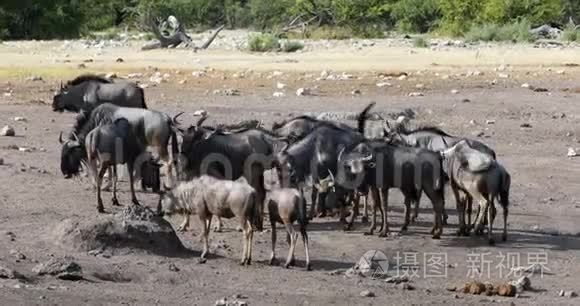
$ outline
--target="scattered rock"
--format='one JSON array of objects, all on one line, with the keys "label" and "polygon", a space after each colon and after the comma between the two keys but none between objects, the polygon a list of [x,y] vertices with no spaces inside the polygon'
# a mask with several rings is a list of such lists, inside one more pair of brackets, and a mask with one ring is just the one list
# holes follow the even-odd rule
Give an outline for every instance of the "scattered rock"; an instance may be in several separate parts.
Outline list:
[{"label": "scattered rock", "polygon": [[215,306],[247,306],[247,303],[248,302],[237,299],[229,300],[226,298],[221,298],[223,299],[218,300],[215,302]]},{"label": "scattered rock", "polygon": [[226,96],[238,96],[240,95],[240,91],[238,89],[232,88],[228,88],[223,91],[223,94]]},{"label": "scattered rock", "polygon": [[510,297],[514,297],[516,294],[518,292],[516,287],[511,284],[501,284],[497,286],[496,291],[499,296]]},{"label": "scattered rock", "polygon": [[286,88],[287,85],[279,82],[277,82],[277,87],[278,89],[282,89]]},{"label": "scattered rock", "polygon": [[446,289],[448,291],[453,292],[457,291],[457,287],[455,286],[447,286]]},{"label": "scattered rock", "polygon": [[499,78],[503,78],[506,79],[510,77],[509,74],[501,73],[499,74],[498,75]]},{"label": "scattered rock", "polygon": [[390,277],[386,279],[385,280],[386,283],[392,283],[396,284],[405,283],[409,281],[408,277],[404,276],[393,276],[395,277]]},{"label": "scattered rock", "polygon": [[15,136],[15,131],[13,127],[9,126],[4,126],[0,131],[0,136],[6,136],[11,137]]},{"label": "scattered rock", "polygon": [[18,151],[22,152],[27,153],[33,152],[34,150],[33,148],[25,147],[20,147],[19,146]]},{"label": "scattered rock", "polygon": [[555,73],[560,74],[565,74],[565,70],[559,70]]},{"label": "scattered rock", "polygon": [[116,78],[118,77],[116,73],[112,72],[108,73],[105,76],[105,78],[110,79]]},{"label": "scattered rock", "polygon": [[459,90],[455,89],[452,89],[451,92],[451,94],[459,94]]},{"label": "scattered rock", "polygon": [[406,290],[410,291],[415,290],[415,287],[408,283],[402,283],[400,286],[400,287],[402,290]]},{"label": "scattered rock", "polygon": [[141,73],[131,73],[127,75],[128,78],[133,79],[138,79],[143,77],[143,74]]},{"label": "scattered rock", "polygon": [[505,71],[507,68],[507,66],[503,64],[501,65],[495,69],[496,71],[501,72]]},{"label": "scattered rock", "polygon": [[475,137],[482,137],[486,134],[482,131],[475,131],[471,133],[473,134],[472,135]]},{"label": "scattered rock", "polygon": [[320,79],[322,80],[326,80],[330,74],[327,70],[323,70],[320,75]]},{"label": "scattered rock", "polygon": [[541,87],[538,87],[531,89],[535,92],[546,92],[550,91],[546,88]]},{"label": "scattered rock", "polygon": [[490,80],[490,85],[495,85],[499,82],[497,81],[499,80],[495,79],[491,81]]},{"label": "scattered rock", "polygon": [[491,125],[495,124],[495,120],[486,120],[486,124]]},{"label": "scattered rock", "polygon": [[24,117],[14,117],[14,119],[13,120],[17,122],[27,122],[27,119]]},{"label": "scattered rock", "polygon": [[84,63],[80,63],[77,67],[80,69],[85,69],[87,67]]},{"label": "scattered rock", "polygon": [[380,82],[375,85],[380,88],[387,87],[391,87],[392,85],[391,83],[387,82]]},{"label": "scattered rock", "polygon": [[185,79],[183,79],[179,81],[179,84],[182,85],[187,83],[187,80]]},{"label": "scattered rock", "polygon": [[52,275],[64,280],[78,280],[82,279],[82,268],[75,262],[69,259],[65,258],[54,258],[44,263],[40,263],[32,269],[32,272],[40,276],[45,275]]},{"label": "scattered rock", "polygon": [[361,298],[362,297],[375,297],[375,295],[372,291],[366,290],[362,291],[360,293]]},{"label": "scattered rock", "polygon": [[570,157],[574,157],[578,156],[578,154],[574,148],[568,148],[567,156]]},{"label": "scattered rock", "polygon": [[523,88],[529,89],[533,89],[535,88],[528,83],[525,83],[520,86]]},{"label": "scattered rock", "polygon": [[4,165],[4,160],[1,156],[0,159],[0,166]]},{"label": "scattered rock", "polygon": [[124,59],[122,58],[117,58],[116,61],[118,63],[123,63],[124,61]]},{"label": "scattered rock", "polygon": [[524,123],[520,124],[520,127],[523,128],[530,128],[532,127],[531,124],[527,123]]},{"label": "scattered rock", "polygon": [[531,281],[527,276],[523,276],[518,279],[519,280],[511,281],[509,284],[515,287],[517,293],[520,293],[524,291],[525,290],[529,290],[531,287]]},{"label": "scattered rock", "polygon": [[311,90],[308,88],[300,88],[296,91],[296,95],[299,96],[306,96],[311,95]]},{"label": "scattered rock", "polygon": [[208,114],[208,112],[206,110],[200,109],[201,110],[197,110],[193,113],[193,117],[194,116],[206,117]]},{"label": "scattered rock", "polygon": [[274,92],[273,95],[273,97],[278,98],[284,97],[285,95],[285,93],[283,92]]},{"label": "scattered rock", "polygon": [[425,85],[423,84],[416,84],[415,88],[421,90],[425,88]]},{"label": "scattered rock", "polygon": [[26,258],[26,256],[20,252],[16,250],[12,249],[9,252],[10,255],[18,260],[25,260]]},{"label": "scattered rock", "polygon": [[470,120],[469,124],[472,125],[477,125],[477,121],[473,120]]},{"label": "scattered rock", "polygon": [[17,271],[0,266],[0,279],[22,279],[25,277],[19,273]]},{"label": "scattered rock", "polygon": [[563,297],[572,298],[574,298],[578,296],[578,294],[576,292],[572,291],[565,291],[563,295]]},{"label": "scattered rock", "polygon": [[360,95],[361,93],[362,92],[358,89],[354,89],[351,93],[353,95]]},{"label": "scattered rock", "polygon": [[398,78],[398,80],[402,81],[407,79],[407,74],[402,74],[404,75],[400,75]]},{"label": "scattered rock", "polygon": [[34,76],[30,76],[26,78],[26,81],[33,81],[31,82],[38,81],[43,81],[43,78],[41,76],[35,75]]},{"label": "scattered rock", "polygon": [[412,97],[421,97],[425,95],[421,92],[412,92],[407,96]]},{"label": "scattered rock", "polygon": [[403,115],[402,115],[398,117],[397,118],[396,120],[397,124],[405,124],[409,122],[410,120],[409,118]]},{"label": "scattered rock", "polygon": [[463,293],[467,293],[471,294],[478,295],[484,292],[485,292],[486,287],[483,283],[476,281],[471,281],[467,283],[463,287],[462,291]]},{"label": "scattered rock", "polygon": [[175,264],[171,263],[170,263],[168,267],[169,270],[173,272],[179,272],[180,270]]},{"label": "scattered rock", "polygon": [[464,98],[464,100],[463,98],[461,102],[464,103],[469,103],[472,101],[470,99]]}]

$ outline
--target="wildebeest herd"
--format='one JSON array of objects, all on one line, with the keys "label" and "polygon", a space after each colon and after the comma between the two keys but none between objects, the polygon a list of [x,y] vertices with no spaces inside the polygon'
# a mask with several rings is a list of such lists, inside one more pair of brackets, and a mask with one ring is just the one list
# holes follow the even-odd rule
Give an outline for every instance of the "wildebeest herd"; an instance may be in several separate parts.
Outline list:
[{"label": "wildebeest herd", "polygon": [[[78,112],[74,126],[66,139],[58,138],[62,145],[61,169],[66,178],[79,175],[84,165],[96,183],[97,210],[104,213],[101,195],[102,182],[107,170],[112,184],[112,205],[119,205],[116,195],[117,183],[116,165],[126,164],[133,205],[139,205],[133,182],[139,177],[143,189],[150,187],[159,194],[158,215],[181,214],[184,218],[179,230],[187,230],[190,215],[197,215],[202,222],[204,246],[201,260],[205,260],[208,250],[208,237],[213,216],[217,216],[218,228],[222,228],[220,218],[239,218],[243,237],[242,264],[251,264],[253,231],[262,231],[265,206],[272,228],[272,251],[270,262],[275,263],[276,223],[284,224],[290,249],[285,266],[294,265],[294,249],[298,238],[292,224],[298,222],[306,253],[306,267],[310,269],[307,228],[309,220],[326,215],[330,201],[339,209],[340,219],[345,225],[345,230],[351,229],[359,211],[359,202],[364,202],[364,219],[367,219],[367,202],[372,213],[371,226],[365,234],[373,235],[377,226],[377,210],[382,217],[378,236],[385,237],[389,232],[387,213],[389,188],[399,189],[404,196],[405,220],[401,231],[405,231],[417,217],[422,193],[426,194],[433,206],[433,226],[431,232],[433,239],[440,239],[447,220],[445,209],[445,185],[449,184],[455,197],[459,223],[457,235],[469,235],[472,228],[477,235],[482,235],[486,224],[489,243],[493,243],[492,229],[496,213],[495,200],[503,207],[503,240],[507,240],[507,221],[511,178],[507,171],[496,159],[496,153],[481,141],[452,136],[435,127],[423,127],[411,130],[404,124],[391,125],[385,119],[379,137],[366,137],[367,121],[373,102],[358,114],[356,128],[338,122],[322,120],[308,116],[299,116],[273,125],[271,129],[266,129],[257,121],[245,121],[235,125],[203,126],[206,114],[200,111],[201,118],[190,127],[184,127],[176,120],[182,113],[172,116],[146,108],[143,90],[135,84],[122,80],[111,80],[92,75],[83,75],[67,83],[53,99],[53,110]],[[308,214],[304,190],[311,189],[311,207]],[[165,181],[161,187],[159,160],[165,165]],[[265,184],[265,173],[274,173],[274,184]],[[472,224],[472,204],[474,200],[478,203],[476,218]],[[147,151],[152,148],[156,156]],[[352,212],[346,211],[352,204]]]}]

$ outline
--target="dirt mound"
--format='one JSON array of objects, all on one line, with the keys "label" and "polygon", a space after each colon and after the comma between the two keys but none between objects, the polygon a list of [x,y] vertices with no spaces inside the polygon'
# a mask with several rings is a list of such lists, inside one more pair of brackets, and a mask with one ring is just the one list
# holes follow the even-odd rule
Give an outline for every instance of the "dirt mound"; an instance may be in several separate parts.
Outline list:
[{"label": "dirt mound", "polygon": [[50,239],[60,246],[70,250],[87,252],[94,250],[107,250],[115,254],[132,253],[137,250],[168,256],[180,254],[186,251],[169,222],[157,216],[148,207],[129,205],[123,211],[111,216],[98,216],[94,218],[77,218],[63,220],[50,234]]}]

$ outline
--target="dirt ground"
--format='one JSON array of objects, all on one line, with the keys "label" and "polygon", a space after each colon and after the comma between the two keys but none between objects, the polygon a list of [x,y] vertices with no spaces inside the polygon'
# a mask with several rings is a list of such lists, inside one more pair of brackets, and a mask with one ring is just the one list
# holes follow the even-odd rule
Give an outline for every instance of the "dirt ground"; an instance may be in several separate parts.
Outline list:
[{"label": "dirt ground", "polygon": [[[558,297],[559,290],[580,292],[580,224],[580,160],[565,156],[569,148],[580,148],[580,73],[578,49],[549,50],[502,46],[485,50],[475,57],[475,50],[417,50],[376,46],[365,51],[330,49],[290,55],[251,55],[236,51],[212,50],[196,54],[182,50],[155,51],[149,55],[124,48],[106,48],[100,56],[81,49],[59,51],[57,42],[31,42],[18,47],[5,43],[0,46],[0,126],[12,125],[17,137],[0,137],[0,156],[5,162],[0,167],[0,264],[29,276],[30,282],[0,279],[0,301],[5,305],[152,304],[213,305],[217,300],[234,296],[250,305],[373,305],[443,304],[448,305],[495,304],[575,305],[580,298]],[[59,81],[86,71],[145,74],[138,81],[149,86],[145,89],[148,107],[174,114],[184,110],[188,115],[201,108],[209,112],[208,124],[256,118],[268,126],[293,114],[329,112],[358,112],[371,101],[377,101],[375,111],[388,113],[410,108],[417,112],[417,124],[436,124],[453,135],[477,136],[497,150],[498,158],[512,174],[508,241],[490,247],[482,237],[455,237],[456,217],[452,195],[447,191],[446,206],[451,217],[441,240],[432,240],[428,233],[433,219],[429,203],[424,199],[419,222],[411,226],[409,232],[385,238],[362,235],[367,225],[357,222],[354,232],[344,232],[335,218],[316,219],[309,227],[313,271],[305,271],[302,244],[296,248],[297,268],[269,267],[270,229],[255,235],[254,264],[246,268],[237,265],[241,252],[241,234],[235,231],[235,222],[226,222],[226,232],[210,234],[213,255],[205,264],[198,264],[200,228],[196,221],[189,232],[179,234],[183,242],[195,252],[191,257],[164,257],[137,252],[107,258],[63,251],[50,240],[50,232],[61,220],[74,216],[96,216],[93,190],[87,178],[65,180],[60,172],[59,131],[69,131],[75,115],[51,112],[52,95]],[[544,273],[531,276],[533,290],[521,293],[518,298],[476,296],[445,290],[450,286],[459,286],[472,278],[496,283],[517,278],[508,274],[510,266],[527,266],[533,263],[546,263]],[[365,252],[378,249],[389,257],[389,275],[397,275],[397,264],[417,264],[417,275],[411,275],[412,291],[379,280],[330,274],[334,270],[352,267]],[[70,255],[82,266],[87,280],[74,282],[34,276],[31,267],[54,256]],[[402,223],[402,199],[398,191],[391,190],[389,220],[392,230],[397,233]],[[434,277],[429,258],[445,255],[444,277]],[[321,69],[329,69],[332,74],[352,73],[347,80],[317,80]],[[155,86],[149,77],[157,71],[169,74],[168,81]],[[156,195],[139,193],[140,200],[151,208],[156,204]],[[120,200],[123,205],[130,205],[127,184],[122,182]],[[237,88],[240,96],[224,96],[213,92],[225,88]],[[311,87],[315,95],[299,97],[294,93],[298,87]],[[407,79],[379,77],[380,73],[407,72]],[[283,259],[288,251],[285,242],[278,241],[278,258]],[[520,86],[525,83],[548,90],[539,93]],[[193,77],[191,72],[209,67],[204,77]],[[94,276],[95,272],[113,274],[107,281]],[[31,152],[19,152],[14,146],[36,148]],[[43,81],[26,80],[30,75],[42,75]],[[15,259],[10,250],[24,254],[26,259]],[[363,290],[372,291],[376,297],[361,297]],[[184,124],[193,122],[193,116],[182,116]],[[274,91],[286,92],[284,97],[273,98]],[[106,210],[119,211],[105,200]],[[86,69],[76,68],[87,57]],[[26,117],[26,122],[15,122],[13,117]],[[377,87],[378,82],[390,82],[391,86]],[[421,92],[425,96],[411,97],[410,92]],[[119,65],[113,61],[119,56],[125,60]],[[277,90],[278,81],[288,86]],[[175,265],[180,271],[171,271],[169,265]],[[355,89],[361,90],[359,96],[350,93]],[[500,228],[502,220],[496,220],[496,229]],[[170,219],[175,227],[180,220]]]}]

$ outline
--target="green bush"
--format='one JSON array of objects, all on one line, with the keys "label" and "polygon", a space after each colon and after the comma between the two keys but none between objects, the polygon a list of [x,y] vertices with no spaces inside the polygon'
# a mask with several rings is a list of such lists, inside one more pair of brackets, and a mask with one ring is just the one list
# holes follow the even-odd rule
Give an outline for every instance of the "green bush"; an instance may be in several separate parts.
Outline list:
[{"label": "green bush", "polygon": [[572,24],[568,24],[562,33],[562,40],[570,42],[579,41],[580,41],[580,30],[576,29],[576,27]]},{"label": "green bush", "polygon": [[457,36],[461,35],[470,29],[476,18],[480,12],[484,1],[480,0],[439,0],[439,5],[442,15],[440,27],[442,32],[452,35]]},{"label": "green bush", "polygon": [[438,3],[438,0],[401,0],[393,5],[392,14],[393,19],[397,21],[397,25],[400,30],[407,32],[425,33],[435,29],[441,16]]},{"label": "green bush", "polygon": [[302,42],[294,41],[287,41],[283,44],[282,45],[282,51],[288,53],[295,52],[304,48],[304,44],[300,43]]},{"label": "green bush", "polygon": [[561,22],[563,14],[565,10],[565,1],[563,0],[503,0],[486,0],[483,5],[482,10],[477,18],[481,22],[502,24],[512,22],[515,20],[525,19],[534,25],[539,25],[552,22]]},{"label": "green bush", "polygon": [[507,41],[523,43],[526,42],[533,42],[535,39],[534,35],[529,32],[531,27],[529,22],[523,20],[515,23],[503,25],[492,24],[474,25],[465,35],[466,40],[471,42],[478,41]]},{"label": "green bush", "polygon": [[275,51],[279,50],[280,46],[278,39],[272,34],[264,33],[266,34],[261,34],[251,35],[248,42],[248,49],[253,52],[262,52]]}]

